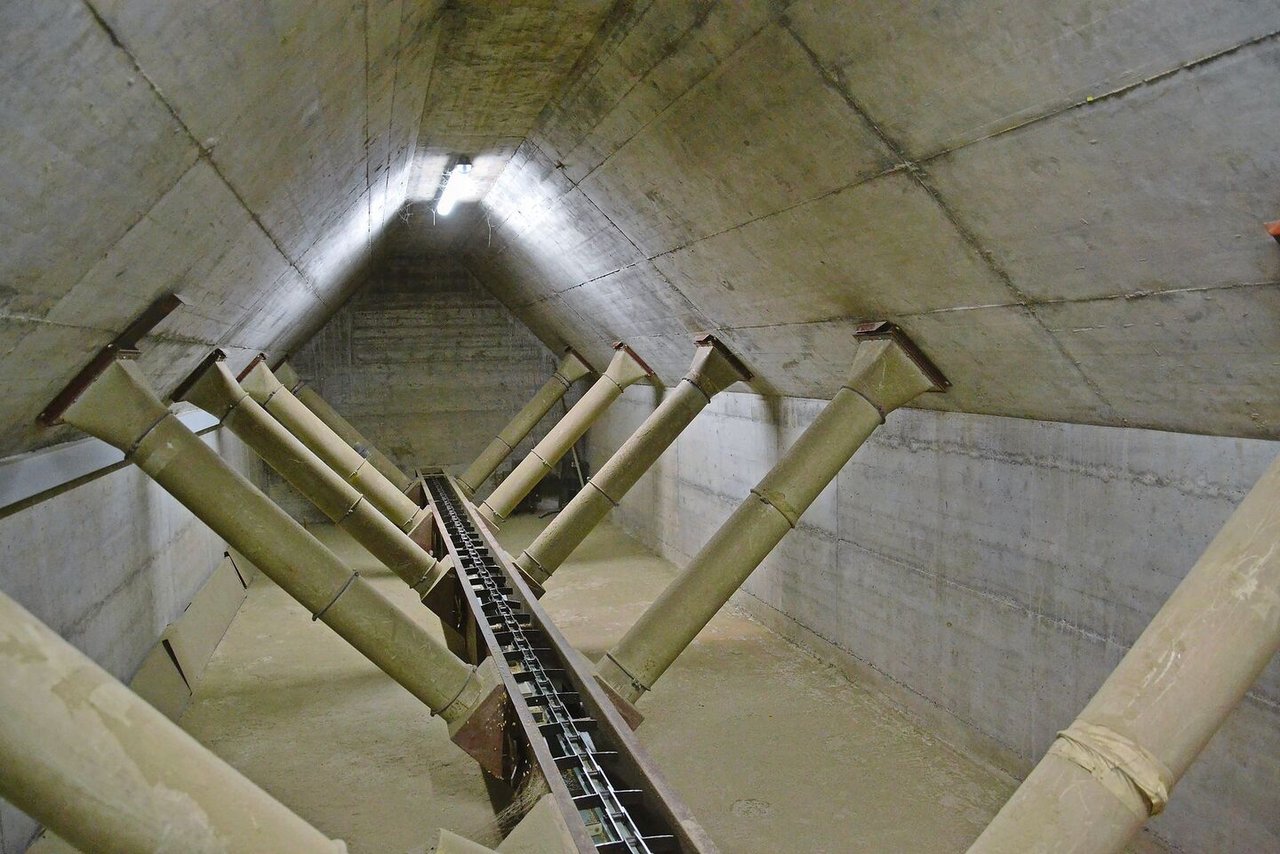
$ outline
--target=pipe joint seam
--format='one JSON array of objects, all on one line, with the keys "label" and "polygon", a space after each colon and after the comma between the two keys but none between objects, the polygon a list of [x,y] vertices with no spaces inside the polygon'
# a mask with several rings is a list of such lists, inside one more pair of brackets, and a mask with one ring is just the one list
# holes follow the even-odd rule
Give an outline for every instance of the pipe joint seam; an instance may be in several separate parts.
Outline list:
[{"label": "pipe joint seam", "polygon": [[594,478],[589,478],[586,485],[591,487],[608,501],[611,506],[615,508],[619,506],[620,501],[614,498],[604,491],[602,487],[596,483]]},{"label": "pipe joint seam", "polygon": [[445,717],[448,710],[461,698],[473,681],[477,680],[479,665],[472,665],[468,673],[467,678],[463,680],[456,694],[435,713],[441,717]]},{"label": "pipe joint seam", "polygon": [[1162,812],[1167,802],[1173,781],[1171,772],[1159,759],[1137,743],[1107,727],[1078,721],[1058,734],[1048,753],[1069,761],[1085,770],[1143,821]]},{"label": "pipe joint seam", "polygon": [[340,519],[336,520],[335,524],[340,525],[348,519],[365,499],[364,495],[360,495],[352,505],[350,505]]},{"label": "pipe joint seam", "polygon": [[367,458],[361,457],[361,462],[347,477],[347,481],[353,481],[368,464]]},{"label": "pipe joint seam", "polygon": [[536,448],[530,451],[530,455],[537,459],[542,466],[550,472],[553,470],[553,465],[549,463],[538,453]]},{"label": "pipe joint seam", "polygon": [[751,490],[752,494],[781,514],[786,520],[792,530],[796,527],[802,511],[798,510],[789,503],[782,492],[775,490],[763,489],[756,487]]},{"label": "pipe joint seam", "polygon": [[538,559],[527,547],[514,562],[516,566],[532,577],[541,584],[551,577],[551,573],[547,573]]},{"label": "pipe joint seam", "polygon": [[355,570],[352,574],[327,604],[312,616],[312,622],[319,620],[337,601],[351,586],[359,576],[359,572]]},{"label": "pipe joint seam", "polygon": [[241,390],[240,394],[228,404],[226,410],[219,420],[220,424],[224,423],[232,414],[236,412],[245,401],[251,397],[248,393]]},{"label": "pipe joint seam", "polygon": [[410,588],[421,595],[425,595],[430,590],[420,590],[419,587],[429,580],[436,572],[439,562],[433,560],[430,567],[423,572],[419,578],[410,585]]},{"label": "pipe joint seam", "polygon": [[618,661],[611,651],[606,653],[606,658],[623,673],[632,684],[635,687],[642,693],[646,693],[651,690],[651,686],[646,685],[631,673],[630,670]]},{"label": "pipe joint seam", "polygon": [[879,419],[879,424],[882,425],[886,423],[887,412],[878,404],[865,393],[858,389],[848,385],[842,386],[842,388],[846,389],[857,395],[869,404],[878,413]]},{"label": "pipe joint seam", "polygon": [[151,434],[168,418],[172,417],[176,418],[171,411],[166,410],[164,414],[157,418],[150,426],[146,428],[130,446],[124,455],[131,460],[133,456]]},{"label": "pipe joint seam", "polygon": [[681,382],[687,382],[701,393],[706,399],[709,404],[716,392],[712,383],[707,384],[712,386],[712,390],[710,390],[702,384],[708,381],[706,377],[692,370],[682,378]]},{"label": "pipe joint seam", "polygon": [[431,514],[428,507],[417,508],[410,518],[399,528],[406,534],[412,534]]},{"label": "pipe joint seam", "polygon": [[559,381],[567,389],[571,387],[573,383],[573,381],[566,377],[557,370],[554,374],[552,378]]}]

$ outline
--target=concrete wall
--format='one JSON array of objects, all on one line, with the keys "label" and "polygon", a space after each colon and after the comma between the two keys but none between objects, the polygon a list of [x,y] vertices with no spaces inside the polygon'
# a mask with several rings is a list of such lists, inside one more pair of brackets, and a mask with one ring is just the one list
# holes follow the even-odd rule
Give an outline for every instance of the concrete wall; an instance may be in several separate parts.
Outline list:
[{"label": "concrete wall", "polygon": [[[390,239],[385,259],[356,294],[293,359],[297,371],[381,449],[409,471],[416,466],[442,466],[454,472],[462,471],[553,373],[559,359],[505,309],[455,260],[413,250],[413,231],[429,227],[429,211]],[[517,461],[565,410],[558,404],[507,463]]]},{"label": "concrete wall", "polygon": [[[1269,462],[1280,452],[1280,443],[911,410],[894,413],[747,584],[738,601],[767,624],[843,666],[854,679],[875,684],[946,738],[1021,776],[1070,722],[1136,638]],[[614,518],[670,559],[683,566],[822,407],[825,401],[725,393],[719,396],[625,500]],[[1168,811],[1152,823],[1153,831],[1178,850],[1232,853],[1280,849],[1280,664],[1274,661],[1174,793]],[[594,469],[657,404],[653,389],[630,389],[590,435]]]},{"label": "concrete wall", "polygon": [[[178,618],[221,560],[226,546],[217,536],[135,467],[127,466],[0,519],[0,589],[117,677],[127,683],[169,623]],[[7,803],[0,801],[0,854],[21,854],[37,830],[36,823]],[[204,439],[238,470],[252,477],[258,468],[246,447],[224,430],[215,430]]]}]

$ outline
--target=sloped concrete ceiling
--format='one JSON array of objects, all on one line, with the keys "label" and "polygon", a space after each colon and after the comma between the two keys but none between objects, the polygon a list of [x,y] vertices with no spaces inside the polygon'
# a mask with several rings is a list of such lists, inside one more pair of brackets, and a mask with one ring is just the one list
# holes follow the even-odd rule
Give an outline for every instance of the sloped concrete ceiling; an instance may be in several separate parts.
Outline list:
[{"label": "sloped concrete ceiling", "polygon": [[1043,419],[1280,439],[1280,249],[1262,225],[1280,217],[1280,6],[1269,0],[1042,0],[965,2],[682,2],[653,0],[610,25],[548,108],[454,243],[483,282],[550,345],[571,344],[602,365],[612,339],[626,339],[671,384],[688,366],[693,331],[715,330],[756,370],[760,391],[828,398],[837,388],[852,351],[851,327],[862,320],[891,319],[904,327],[955,383],[949,394],[925,397],[922,406]]},{"label": "sloped concrete ceiling", "polygon": [[[685,370],[693,331],[716,330],[758,373],[758,391],[830,397],[849,359],[853,323],[887,317],[906,327],[956,384],[921,405],[1037,418],[1279,438],[1280,248],[1262,232],[1262,221],[1280,218],[1280,100],[1273,94],[1280,63],[1280,6],[1258,0],[913,3],[480,0],[182,0],[17,0],[0,5],[0,327],[0,455],[71,436],[35,427],[34,416],[86,361],[158,295],[173,289],[189,300],[148,339],[141,365],[165,393],[214,345],[229,351],[233,365],[298,347],[347,298],[392,215],[413,219],[426,251],[463,253],[475,274],[549,345],[572,344],[601,364],[613,338],[626,338],[671,383]],[[475,192],[453,217],[432,221],[427,204],[457,154],[474,158]]]},{"label": "sloped concrete ceiling", "polygon": [[144,343],[141,366],[165,394],[215,345],[228,351],[235,368],[261,350],[276,357],[306,340],[343,301],[375,254],[383,228],[409,198],[433,193],[449,153],[476,150],[480,193],[496,177],[613,9],[613,2],[423,2],[419,0],[75,0],[17,0],[0,4],[0,334],[0,455],[68,438],[73,431],[38,429],[33,418],[85,363],[160,294],[176,290],[189,301]]}]

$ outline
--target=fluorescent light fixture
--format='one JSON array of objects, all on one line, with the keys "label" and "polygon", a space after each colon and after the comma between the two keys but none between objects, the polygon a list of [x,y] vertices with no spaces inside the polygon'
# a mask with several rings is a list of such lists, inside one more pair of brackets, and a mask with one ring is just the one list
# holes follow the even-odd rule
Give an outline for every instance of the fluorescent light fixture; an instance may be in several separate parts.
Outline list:
[{"label": "fluorescent light fixture", "polygon": [[460,158],[450,171],[443,190],[436,201],[435,212],[442,217],[449,215],[462,195],[470,189],[472,164],[468,158]]}]

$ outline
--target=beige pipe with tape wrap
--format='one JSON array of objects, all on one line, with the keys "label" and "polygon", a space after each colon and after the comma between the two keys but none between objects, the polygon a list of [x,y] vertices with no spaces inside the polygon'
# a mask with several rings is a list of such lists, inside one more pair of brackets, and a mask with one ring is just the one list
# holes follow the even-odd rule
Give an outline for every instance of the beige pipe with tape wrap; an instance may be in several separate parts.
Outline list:
[{"label": "beige pipe with tape wrap", "polygon": [[629,385],[652,375],[651,369],[625,344],[615,344],[616,352],[608,368],[584,395],[520,463],[516,468],[485,500],[479,508],[480,515],[493,526],[500,524],[546,475],[550,473],[556,464]]},{"label": "beige pipe with tape wrap", "polygon": [[202,745],[4,594],[0,594],[0,783],[0,795],[81,851],[109,854],[162,851],[222,854],[345,852],[346,846],[320,833]]},{"label": "beige pipe with tape wrap", "polygon": [[258,361],[239,382],[253,399],[287,428],[315,454],[364,495],[403,531],[412,532],[428,514],[304,405],[277,379],[264,362]]},{"label": "beige pipe with tape wrap", "polygon": [[591,372],[590,366],[573,350],[569,348],[554,375],[539,389],[535,395],[491,442],[486,448],[456,481],[469,499],[547,413],[555,403],[562,399],[574,382]]},{"label": "beige pipe with tape wrap", "polygon": [[458,660],[449,649],[397,608],[239,473],[234,470],[166,408],[146,386],[133,363],[115,362],[105,369],[65,411],[64,420],[122,450],[126,456],[235,549],[247,556],[263,573],[402,686],[453,725],[460,723],[493,688],[492,670],[482,673]]},{"label": "beige pipe with tape wrap", "polygon": [[308,383],[300,377],[287,361],[277,366],[273,372],[283,385],[305,406],[336,434],[369,460],[372,465],[389,480],[403,491],[413,480],[365,437],[362,433],[334,408]]},{"label": "beige pipe with tape wrap", "polygon": [[325,515],[421,595],[425,595],[444,574],[448,568],[429,554],[368,501],[356,488],[342,478],[248,395],[222,361],[222,354],[216,351],[175,393],[175,399],[189,401],[217,418]]},{"label": "beige pipe with tape wrap", "polygon": [[599,676],[630,703],[635,701],[652,686],[769,553],[796,524],[803,513],[889,413],[928,390],[940,390],[947,383],[897,330],[887,337],[870,337],[860,341],[848,379],[823,411],[686,567],[598,664]]},{"label": "beige pipe with tape wrap", "polygon": [[515,559],[515,565],[540,584],[549,578],[586,537],[607,515],[718,392],[739,381],[750,379],[751,373],[711,335],[698,339],[695,358],[688,372],[657,408],[531,544]]},{"label": "beige pipe with tape wrap", "polygon": [[1171,790],[1280,648],[1280,461],[1275,461],[1231,516],[1211,544],[1071,726],[1066,729],[970,849],[971,854],[1019,854],[1030,851],[1052,854],[1099,854],[1122,851],[1149,818],[1162,810]]}]

